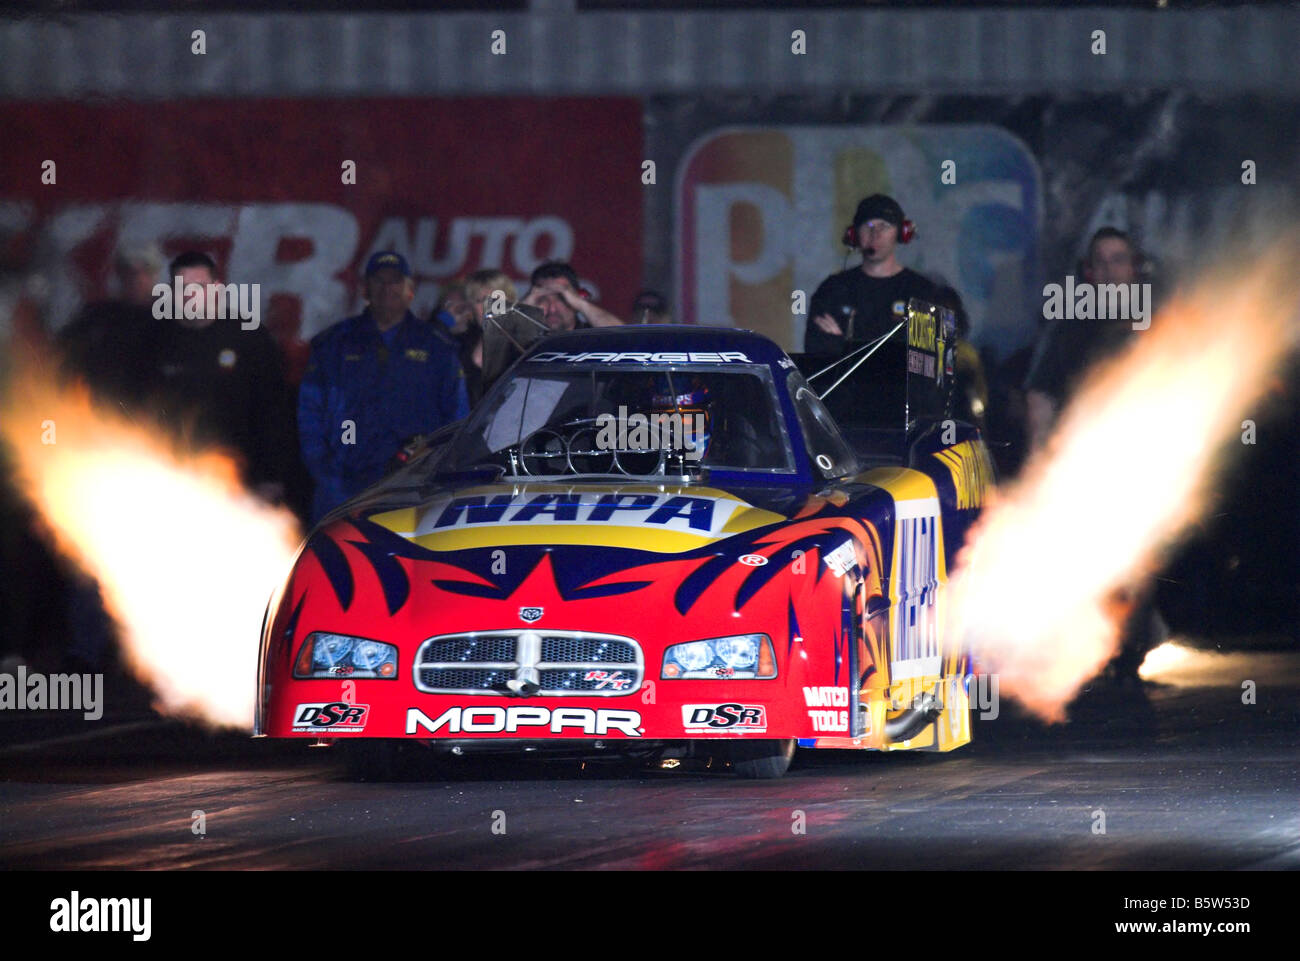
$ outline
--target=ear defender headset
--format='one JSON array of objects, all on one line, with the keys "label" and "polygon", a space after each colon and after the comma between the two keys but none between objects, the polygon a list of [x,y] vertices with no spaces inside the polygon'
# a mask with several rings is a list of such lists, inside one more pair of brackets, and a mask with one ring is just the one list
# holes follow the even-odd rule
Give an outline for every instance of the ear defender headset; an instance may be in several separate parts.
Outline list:
[{"label": "ear defender headset", "polygon": [[860,249],[858,230],[861,224],[873,219],[882,219],[897,224],[897,244],[909,244],[917,234],[914,223],[904,217],[901,207],[891,198],[882,194],[875,194],[862,200],[859,204],[852,224],[846,227],[842,239],[844,246],[853,249]]}]

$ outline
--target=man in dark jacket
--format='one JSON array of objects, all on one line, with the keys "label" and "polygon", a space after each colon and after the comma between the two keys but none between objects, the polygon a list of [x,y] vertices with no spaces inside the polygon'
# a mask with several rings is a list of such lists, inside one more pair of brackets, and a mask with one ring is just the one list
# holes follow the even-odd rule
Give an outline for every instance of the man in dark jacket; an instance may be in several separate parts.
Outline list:
[{"label": "man in dark jacket", "polygon": [[[168,280],[179,286],[184,296],[169,309],[163,300],[156,300],[157,335],[150,366],[149,402],[165,424],[198,445],[217,445],[240,455],[244,477],[264,500],[281,501],[293,459],[293,425],[292,402],[284,376],[284,358],[270,333],[260,323],[260,284],[221,284],[214,260],[202,251],[188,251],[177,256],[169,266]],[[247,321],[240,316],[235,297],[255,309]],[[215,297],[218,290],[231,296]]]},{"label": "man in dark jacket", "polygon": [[897,244],[910,242],[913,228],[896,201],[880,193],[864,198],[858,205],[852,225],[846,230],[846,244],[861,251],[862,265],[827,277],[812,295],[803,351],[810,354],[838,354],[888,333],[900,321],[905,319],[908,300],[915,297],[933,304],[936,293],[936,287],[921,274],[901,265],[896,258]]},{"label": "man in dark jacket", "polygon": [[299,393],[298,420],[302,454],[316,485],[312,516],[315,520],[382,478],[394,456],[408,439],[464,418],[468,412],[465,382],[454,345],[429,322],[409,311],[415,291],[406,259],[395,252],[379,252],[371,256],[365,269],[367,310],[330,327],[312,339],[311,356]]}]

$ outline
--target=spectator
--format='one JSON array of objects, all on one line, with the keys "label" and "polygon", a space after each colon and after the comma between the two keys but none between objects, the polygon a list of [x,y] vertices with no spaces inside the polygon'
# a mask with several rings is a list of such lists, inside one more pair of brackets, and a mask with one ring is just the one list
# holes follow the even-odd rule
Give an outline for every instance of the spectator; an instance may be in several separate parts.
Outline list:
[{"label": "spectator", "polygon": [[898,203],[887,195],[875,194],[859,202],[852,224],[845,231],[845,244],[862,252],[862,266],[831,275],[813,293],[805,335],[804,352],[811,354],[837,354],[886,334],[901,320],[905,319],[908,299],[915,298],[934,303],[935,286],[922,275],[902,266],[895,257],[897,244],[910,242],[913,229]]},{"label": "spectator", "polygon": [[641,290],[633,302],[632,313],[629,323],[634,324],[672,324],[672,319],[670,309],[664,296],[657,291],[651,289]]},{"label": "spectator", "polygon": [[435,307],[431,320],[441,325],[454,340],[455,335],[465,332],[473,312],[466,293],[466,283],[462,280],[455,280],[442,288],[439,299]]},{"label": "spectator", "polygon": [[452,330],[461,346],[461,363],[466,373],[471,405],[476,404],[486,388],[483,376],[483,332],[487,313],[501,313],[518,299],[515,285],[506,274],[498,270],[487,269],[475,272],[467,279],[465,290],[469,314],[463,331]]},{"label": "spectator", "polygon": [[[1062,405],[1091,366],[1126,346],[1135,332],[1130,318],[1113,318],[1105,320],[1085,320],[1063,319],[1054,321],[1039,340],[1025,384],[1030,449],[1038,448],[1044,442]],[[1102,227],[1091,237],[1081,267],[1085,283],[1098,285],[1134,283],[1138,281],[1142,258],[1135,244],[1127,234],[1113,227]]]},{"label": "spectator", "polygon": [[565,331],[577,328],[623,326],[624,321],[588,299],[589,295],[581,287],[576,270],[566,262],[547,262],[534,269],[530,279],[530,288],[521,303],[539,308],[543,313],[545,323],[552,331]]},{"label": "spectator", "polygon": [[153,288],[159,282],[164,259],[157,246],[151,244],[132,248],[120,248],[114,256],[114,270],[119,292],[115,299],[92,303],[60,331],[58,341],[65,373],[82,379],[101,400],[110,403],[138,404],[149,385],[153,357],[162,323],[152,316]]},{"label": "spectator", "polygon": [[403,256],[393,252],[378,252],[370,257],[364,272],[367,307],[363,313],[337,323],[313,338],[311,358],[299,393],[298,420],[302,453],[316,484],[312,513],[315,520],[382,478],[391,461],[407,441],[465,417],[468,411],[465,383],[454,345],[431,322],[416,317],[409,309],[415,293],[410,268]]},{"label": "spectator", "polygon": [[[1031,451],[1044,444],[1058,413],[1092,366],[1127,346],[1135,332],[1131,317],[1119,317],[1100,320],[1057,320],[1039,342],[1026,379],[1026,410]],[[1169,630],[1156,604],[1153,578],[1142,578],[1115,590],[1112,601],[1125,612],[1119,651],[1105,668],[1103,678],[1118,685],[1139,686],[1138,672],[1146,653],[1166,638]],[[1085,282],[1096,285],[1137,283],[1144,260],[1129,235],[1113,227],[1102,227],[1090,237],[1082,267]]]},{"label": "spectator", "polygon": [[[188,434],[195,443],[222,446],[241,455],[246,479],[262,498],[276,502],[284,498],[286,479],[292,470],[293,432],[290,396],[285,380],[282,354],[268,331],[261,325],[245,329],[243,320],[232,311],[217,317],[212,299],[205,296],[199,316],[188,318],[176,303],[173,320],[158,320],[157,346],[152,356],[150,381],[151,399],[172,429]],[[168,278],[179,278],[185,304],[193,302],[195,284],[208,293],[218,282],[215,263],[207,254],[191,250],[176,257],[169,267]]]}]

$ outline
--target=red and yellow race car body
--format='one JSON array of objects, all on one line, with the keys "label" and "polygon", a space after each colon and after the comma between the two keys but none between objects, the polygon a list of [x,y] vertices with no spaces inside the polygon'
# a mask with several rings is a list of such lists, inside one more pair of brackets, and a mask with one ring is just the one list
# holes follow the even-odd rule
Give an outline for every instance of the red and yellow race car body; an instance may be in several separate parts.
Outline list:
[{"label": "red and yellow race car body", "polygon": [[506,376],[560,362],[571,370],[620,364],[677,369],[726,363],[765,375],[789,470],[712,471],[676,476],[484,476],[430,452],[341,510],[310,535],[269,610],[262,638],[257,733],[281,738],[418,740],[425,742],[591,740],[607,744],[744,739],[834,748],[950,750],[969,741],[968,654],[944,632],[943,601],[948,568],[992,481],[987,451],[975,430],[952,422],[910,425],[900,457],[846,462],[824,452],[826,420],[794,364],[773,343],[743,331],[643,328],[554,336]]}]

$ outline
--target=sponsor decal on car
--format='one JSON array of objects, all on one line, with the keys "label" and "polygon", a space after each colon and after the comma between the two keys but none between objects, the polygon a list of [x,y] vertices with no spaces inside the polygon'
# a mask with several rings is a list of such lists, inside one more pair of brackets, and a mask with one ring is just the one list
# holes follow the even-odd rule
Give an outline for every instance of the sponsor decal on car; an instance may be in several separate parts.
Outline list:
[{"label": "sponsor decal on car", "polygon": [[556,734],[575,728],[586,734],[605,736],[617,732],[636,739],[642,735],[640,714],[634,711],[579,708],[558,708],[554,710],[535,706],[513,706],[506,708],[490,706],[451,707],[433,719],[418,708],[408,708],[406,720],[406,734],[517,733],[524,729],[545,728]]},{"label": "sponsor decal on car", "polygon": [[763,555],[759,554],[749,553],[739,557],[740,563],[751,567],[759,567],[768,564],[768,559]]},{"label": "sponsor decal on car", "polygon": [[807,712],[815,732],[845,732],[849,731],[848,712],[844,710],[813,710]]},{"label": "sponsor decal on car", "polygon": [[786,520],[782,514],[757,508],[742,499],[709,487],[649,487],[642,485],[614,488],[596,485],[568,489],[541,482],[534,484],[517,484],[507,491],[494,486],[469,488],[437,495],[417,508],[408,508],[374,514],[368,519],[426,548],[445,550],[494,545],[505,547],[527,543],[629,546],[642,550],[671,553],[698,548],[713,540]]},{"label": "sponsor decal on car", "polygon": [[935,676],[941,672],[939,633],[938,587],[946,580],[939,503],[937,497],[895,500],[895,551],[890,580],[891,601],[900,614],[891,618],[893,633],[892,643],[891,676],[894,680]]},{"label": "sponsor decal on car", "polygon": [[584,673],[584,680],[598,682],[595,686],[594,690],[608,689],[618,691],[624,691],[628,689],[634,679],[620,671],[590,670]]},{"label": "sponsor decal on car", "polygon": [[331,734],[356,733],[363,731],[365,727],[369,709],[369,704],[352,704],[344,702],[300,703],[295,708],[293,727],[293,732],[322,732],[327,731]]},{"label": "sponsor decal on car", "polygon": [[838,576],[843,576],[851,570],[856,562],[857,558],[853,543],[850,541],[846,541],[825,555],[824,560],[828,567]]},{"label": "sponsor decal on car", "polygon": [[848,687],[824,686],[802,687],[806,706],[813,707],[847,707],[849,703]]},{"label": "sponsor decal on car", "polygon": [[525,623],[533,623],[540,619],[544,613],[544,608],[539,606],[533,607],[521,607],[519,610],[519,616]]},{"label": "sponsor decal on car", "polygon": [[[806,706],[820,708],[847,708],[849,704],[849,692],[847,687],[835,686],[805,686],[802,690]],[[807,714],[815,732],[847,732],[849,728],[849,716],[847,710],[809,710]]]},{"label": "sponsor decal on car", "polygon": [[683,725],[687,733],[709,733],[719,731],[736,731],[746,733],[761,733],[766,731],[767,726],[765,705],[725,703],[706,705],[683,705],[682,710]]},{"label": "sponsor decal on car", "polygon": [[602,362],[607,363],[630,362],[653,363],[751,363],[745,353],[736,351],[718,352],[594,352],[569,353],[558,351],[540,352],[529,359],[530,362]]},{"label": "sponsor decal on car", "polygon": [[511,494],[452,496],[431,505],[415,534],[483,525],[514,524],[599,524],[604,523],[659,527],[690,532],[717,533],[736,510],[747,506],[735,498],[658,494],[607,493],[584,499],[558,492],[547,492],[518,497]]}]

